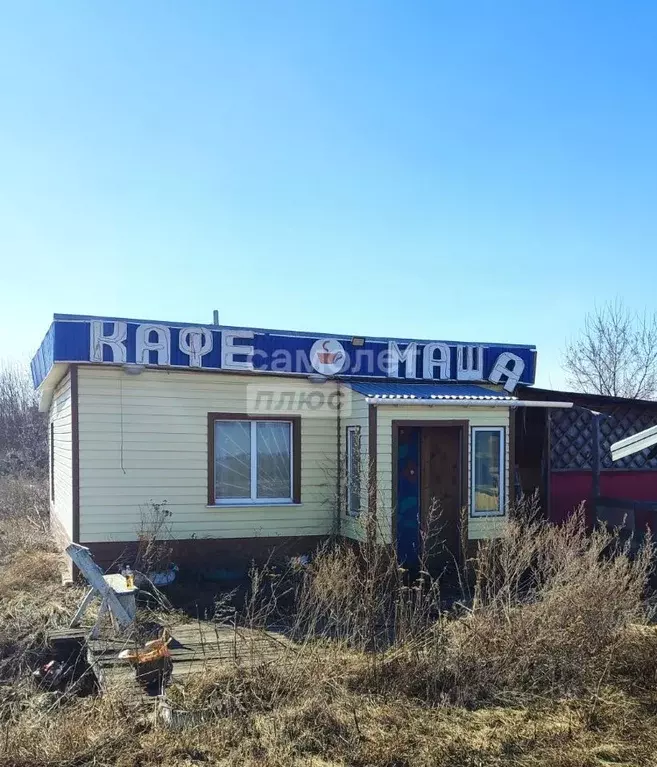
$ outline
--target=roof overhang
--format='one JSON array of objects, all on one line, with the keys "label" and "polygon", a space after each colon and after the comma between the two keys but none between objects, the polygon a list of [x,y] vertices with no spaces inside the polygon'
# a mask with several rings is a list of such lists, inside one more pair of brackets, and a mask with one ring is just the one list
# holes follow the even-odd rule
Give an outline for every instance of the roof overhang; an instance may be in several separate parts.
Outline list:
[{"label": "roof overhang", "polygon": [[501,407],[514,408],[521,407],[568,408],[573,406],[573,402],[557,401],[518,400],[513,398],[499,399],[492,398],[486,399],[451,398],[445,397],[438,399],[424,399],[381,397],[366,397],[366,403],[376,406],[414,406],[435,407],[439,406],[478,407]]},{"label": "roof overhang", "polygon": [[46,376],[39,386],[37,390],[39,397],[39,412],[48,412],[52,401],[55,390],[68,371],[69,365],[64,363],[54,363],[48,372]]},{"label": "roof overhang", "polygon": [[372,381],[350,382],[349,387],[363,395],[367,404],[377,406],[413,406],[436,407],[444,406],[473,407],[531,407],[570,408],[574,404],[569,401],[535,400],[519,399],[500,387],[496,387],[460,381],[426,383],[412,381]]}]

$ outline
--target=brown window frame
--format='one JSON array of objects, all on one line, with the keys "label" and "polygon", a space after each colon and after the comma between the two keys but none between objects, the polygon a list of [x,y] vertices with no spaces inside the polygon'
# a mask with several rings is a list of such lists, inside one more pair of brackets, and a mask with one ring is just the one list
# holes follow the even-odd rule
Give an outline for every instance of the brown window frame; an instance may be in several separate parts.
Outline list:
[{"label": "brown window frame", "polygon": [[217,503],[215,493],[215,450],[214,425],[216,421],[235,420],[254,422],[273,421],[292,423],[292,500],[286,503],[301,504],[301,416],[252,416],[245,414],[210,412],[208,416],[207,436],[208,458],[208,471],[207,496],[208,506],[219,508],[223,506],[252,506],[285,505],[285,502],[275,501],[269,503],[266,499],[256,502],[247,499],[243,502],[232,504]]}]

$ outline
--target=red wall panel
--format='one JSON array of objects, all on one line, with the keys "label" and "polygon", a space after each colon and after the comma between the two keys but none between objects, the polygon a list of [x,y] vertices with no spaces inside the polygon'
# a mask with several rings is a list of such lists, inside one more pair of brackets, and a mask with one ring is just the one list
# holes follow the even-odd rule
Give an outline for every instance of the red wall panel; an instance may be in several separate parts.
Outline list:
[{"label": "red wall panel", "polygon": [[[592,495],[592,472],[564,471],[551,473],[550,490],[551,509],[550,518],[556,522],[562,521],[583,501],[587,501],[587,507]],[[600,491],[602,496],[640,501],[657,501],[657,471],[602,471],[600,479]],[[637,513],[637,526],[642,526],[651,520],[653,516],[649,511],[642,514]],[[587,521],[592,521],[590,508],[587,508]]]}]

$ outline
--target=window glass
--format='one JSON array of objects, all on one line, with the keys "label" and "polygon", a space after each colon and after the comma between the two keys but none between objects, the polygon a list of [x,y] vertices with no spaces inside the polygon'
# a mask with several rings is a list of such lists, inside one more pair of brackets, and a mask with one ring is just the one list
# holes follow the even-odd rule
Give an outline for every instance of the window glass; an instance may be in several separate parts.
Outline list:
[{"label": "window glass", "polygon": [[214,488],[216,501],[241,501],[292,500],[292,424],[288,421],[216,420],[214,424]]},{"label": "window glass", "polygon": [[474,473],[473,482],[473,510],[475,514],[499,514],[503,512],[502,502],[503,486],[502,448],[503,434],[502,430],[475,429],[473,433],[473,469]]},{"label": "window glass", "polygon": [[251,497],[251,421],[216,421],[215,426],[215,494],[217,499],[233,498],[238,499],[247,499]]},{"label": "window glass", "polygon": [[287,422],[270,421],[256,423],[257,445],[257,499],[263,499],[271,498],[282,499],[291,498],[291,424]]}]

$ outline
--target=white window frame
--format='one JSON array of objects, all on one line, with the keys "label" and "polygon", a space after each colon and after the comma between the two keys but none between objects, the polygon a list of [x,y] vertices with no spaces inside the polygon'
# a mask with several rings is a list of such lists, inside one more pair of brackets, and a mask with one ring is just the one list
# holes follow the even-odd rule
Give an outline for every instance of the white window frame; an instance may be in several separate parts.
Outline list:
[{"label": "white window frame", "polygon": [[[506,513],[506,477],[507,473],[506,456],[506,427],[479,426],[481,427],[471,427],[470,450],[470,516],[475,518],[490,517],[503,517]],[[476,435],[483,432],[495,432],[500,434],[500,453],[499,458],[500,464],[500,491],[499,495],[500,499],[500,505],[498,511],[476,511],[476,463],[475,459],[476,451]]]},{"label": "white window frame", "polygon": [[[359,517],[362,503],[360,491],[358,498],[358,509],[353,509],[351,504],[352,496],[351,482],[352,480],[352,472],[355,468],[360,474],[361,463],[361,427],[358,425],[350,425],[346,427],[346,513],[348,516]],[[353,446],[351,439],[351,434],[355,435],[358,450],[357,455],[354,455]]]},{"label": "white window frame", "polygon": [[[215,453],[213,471],[213,485],[215,504],[223,506],[289,504],[294,503],[294,422],[283,419],[270,419],[266,420],[260,419],[236,418],[237,419],[218,418],[213,420],[213,440],[215,440]],[[251,496],[247,498],[217,498],[216,493],[216,431],[217,425],[223,423],[231,424],[238,423],[250,423],[251,451],[250,462]],[[257,424],[287,424],[290,432],[290,496],[281,498],[257,498]]]}]

